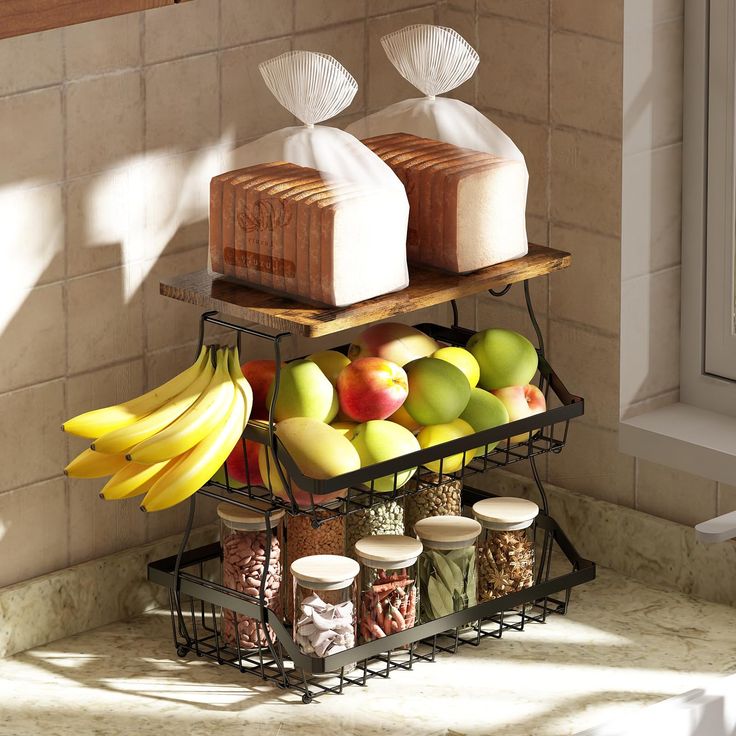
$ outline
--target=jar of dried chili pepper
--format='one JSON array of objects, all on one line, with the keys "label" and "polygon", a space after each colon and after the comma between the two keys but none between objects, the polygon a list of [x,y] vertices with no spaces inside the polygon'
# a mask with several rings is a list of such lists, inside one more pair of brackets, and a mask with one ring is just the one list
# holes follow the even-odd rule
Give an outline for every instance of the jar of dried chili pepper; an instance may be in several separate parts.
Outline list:
[{"label": "jar of dried chili pepper", "polygon": [[363,642],[379,639],[413,627],[416,621],[418,607],[417,562],[423,548],[421,541],[410,537],[397,535],[376,535],[362,538],[355,545],[356,554],[361,565],[360,604],[358,618],[358,631]]}]

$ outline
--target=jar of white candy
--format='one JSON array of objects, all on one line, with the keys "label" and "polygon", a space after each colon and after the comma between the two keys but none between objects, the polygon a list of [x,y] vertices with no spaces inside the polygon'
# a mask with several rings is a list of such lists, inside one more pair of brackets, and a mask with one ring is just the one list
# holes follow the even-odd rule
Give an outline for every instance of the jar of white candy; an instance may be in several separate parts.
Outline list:
[{"label": "jar of white candy", "polygon": [[295,560],[291,565],[293,580],[294,639],[304,654],[322,658],[345,651],[355,646],[356,630],[356,597],[357,593],[356,578],[359,572],[359,565],[355,560],[339,555],[312,555]]},{"label": "jar of white candy", "polygon": [[[265,514],[221,502],[216,510],[220,519],[220,536],[222,551],[222,585],[255,598],[260,598],[263,586],[263,603],[279,617],[283,618],[282,572],[283,526],[284,510],[271,512],[267,523]],[[251,650],[267,646],[267,640],[262,624],[253,618],[223,608],[222,613],[222,634],[226,644],[240,650]],[[276,641],[274,633],[268,626],[268,632],[272,645]],[[266,551],[270,552],[266,565]]]}]

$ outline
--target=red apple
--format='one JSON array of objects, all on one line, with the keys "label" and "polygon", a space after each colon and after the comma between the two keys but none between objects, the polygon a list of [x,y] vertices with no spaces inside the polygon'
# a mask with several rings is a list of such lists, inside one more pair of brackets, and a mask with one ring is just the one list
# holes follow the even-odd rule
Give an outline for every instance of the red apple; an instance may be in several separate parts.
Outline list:
[{"label": "red apple", "polygon": [[251,360],[242,365],[243,374],[253,390],[253,408],[251,414],[251,419],[268,419],[268,410],[267,393],[274,379],[276,370],[276,363],[272,360]]},{"label": "red apple", "polygon": [[337,389],[341,408],[350,419],[360,423],[372,420],[383,420],[393,414],[404,402],[408,394],[408,381],[406,373],[401,367],[390,361],[375,357],[358,358],[344,368],[338,376]]},{"label": "red apple", "polygon": [[262,478],[260,473],[258,456],[260,444],[250,440],[246,440],[245,445],[245,454],[243,451],[243,443],[239,441],[230,454],[226,462],[228,476],[230,480],[240,484],[254,486],[263,484]]},{"label": "red apple", "polygon": [[[544,412],[546,408],[546,402],[543,392],[536,386],[532,384],[528,384],[520,386],[513,386],[494,390],[491,393],[501,400],[509,414],[509,422],[511,422]],[[522,442],[529,439],[529,432],[511,437],[512,442]]]}]

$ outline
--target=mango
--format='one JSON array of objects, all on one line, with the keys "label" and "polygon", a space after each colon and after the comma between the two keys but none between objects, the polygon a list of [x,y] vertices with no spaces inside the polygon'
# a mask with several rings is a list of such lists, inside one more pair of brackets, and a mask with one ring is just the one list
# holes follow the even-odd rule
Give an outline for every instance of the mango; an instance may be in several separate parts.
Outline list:
[{"label": "mango", "polygon": [[379,357],[401,366],[415,359],[431,355],[440,346],[434,339],[413,327],[401,323],[386,322],[373,325],[363,332],[349,347],[348,356],[351,361],[364,357]]},{"label": "mango", "polygon": [[[305,417],[297,417],[284,420],[276,424],[276,432],[280,442],[303,474],[313,479],[324,480],[359,469],[361,465],[360,456],[349,440],[339,431],[318,420]],[[265,485],[278,497],[288,500],[288,495],[277,469],[271,449],[262,445],[259,454],[259,469]],[[291,487],[295,500],[300,507],[307,507],[311,505],[310,493],[299,488],[292,480]],[[314,497],[317,502],[322,503],[345,494],[347,488],[333,493]],[[288,474],[282,464],[287,479]]]}]

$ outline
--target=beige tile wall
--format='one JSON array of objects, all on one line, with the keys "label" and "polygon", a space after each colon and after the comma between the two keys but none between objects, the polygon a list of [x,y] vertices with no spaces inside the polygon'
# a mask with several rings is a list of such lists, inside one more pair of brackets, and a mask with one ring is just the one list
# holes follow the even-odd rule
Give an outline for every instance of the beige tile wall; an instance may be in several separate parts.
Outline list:
[{"label": "beige tile wall", "polygon": [[[534,282],[532,293],[552,363],[570,389],[586,397],[586,415],[572,427],[568,446],[562,454],[549,459],[546,469],[548,479],[556,484],[629,506],[635,505],[635,461],[617,452],[617,430],[619,415],[619,348],[623,29],[623,0],[592,3],[575,0],[480,0],[476,5],[449,1],[441,13],[450,26],[459,14],[465,27],[473,27],[481,59],[475,87],[465,96],[510,134],[525,155],[531,178],[528,205],[529,239],[574,253],[572,269]],[[516,286],[503,303],[490,297],[479,297],[476,309],[477,326],[505,325],[531,334],[523,307],[523,291]]]},{"label": "beige tile wall", "polygon": [[[197,0],[183,5],[0,42],[0,218],[9,264],[1,274],[0,358],[0,586],[169,534],[181,527],[183,509],[144,518],[131,503],[108,505],[96,498],[96,482],[65,482],[59,470],[84,444],[57,431],[63,418],[90,407],[120,400],[166,378],[192,359],[197,311],[158,297],[158,277],[202,267],[205,257],[208,178],[222,167],[224,150],[294,120],[270,97],[255,68],[258,62],[292,48],[312,48],[335,54],[362,84],[356,100],[338,124],[414,93],[386,63],[379,36],[410,23],[438,21],[456,28],[481,52],[481,70],[454,94],[477,106],[513,136],[526,156],[531,176],[527,227],[532,241],[572,251],[573,269],[532,283],[532,292],[550,354],[570,389],[585,395],[587,412],[574,426],[566,452],[540,464],[544,477],[562,486],[689,523],[706,509],[683,498],[675,504],[667,495],[696,488],[722,511],[736,507],[736,491],[637,463],[617,452],[621,247],[622,155],[631,156],[631,189],[641,185],[651,167],[667,180],[677,179],[680,139],[677,88],[669,76],[654,80],[671,92],[671,106],[651,118],[647,109],[633,122],[623,116],[623,0],[339,0]],[[626,266],[625,278],[644,278],[666,292],[679,265],[677,192],[671,186],[652,208],[641,191],[642,212],[651,218],[652,256]],[[530,332],[519,286],[504,301],[482,298],[461,303],[462,319],[472,326],[505,325]],[[660,55],[676,64],[681,2],[653,2],[650,23]],[[647,402],[652,391],[672,391],[673,375],[664,370],[663,383],[635,396]],[[623,150],[622,130],[632,148]]]},{"label": "beige tile wall", "polygon": [[[0,42],[0,234],[4,256],[0,292],[0,586],[168,535],[182,528],[184,508],[145,517],[134,502],[108,504],[98,499],[99,481],[66,481],[60,470],[85,444],[58,431],[64,418],[89,408],[123,400],[168,378],[192,360],[199,311],[158,296],[159,277],[204,268],[209,177],[222,170],[223,152],[233,145],[294,122],[268,92],[257,71],[257,63],[295,47],[332,52],[362,85],[349,112],[361,114],[407,96],[409,88],[387,67],[378,37],[412,22],[434,22],[434,0],[194,0],[189,3]],[[200,522],[213,512],[203,508]]]},{"label": "beige tile wall", "polygon": [[[565,452],[548,460],[546,475],[552,483],[689,525],[736,508],[736,490],[618,453],[619,413],[677,400],[679,384],[679,310],[682,122],[683,0],[610,0],[593,3],[583,0],[478,0],[477,4],[449,1],[440,9],[443,20],[476,41],[482,59],[474,87],[464,90],[463,98],[479,107],[512,136],[526,156],[531,179],[527,212],[530,240],[572,252],[573,268],[534,283],[532,290],[551,361],[570,389],[586,397],[586,415],[573,425]],[[513,289],[504,306],[489,297],[479,298],[475,307],[463,305],[464,313],[481,327],[499,324],[517,329],[526,324],[520,289]]]}]

